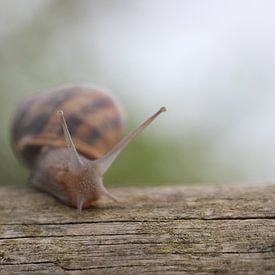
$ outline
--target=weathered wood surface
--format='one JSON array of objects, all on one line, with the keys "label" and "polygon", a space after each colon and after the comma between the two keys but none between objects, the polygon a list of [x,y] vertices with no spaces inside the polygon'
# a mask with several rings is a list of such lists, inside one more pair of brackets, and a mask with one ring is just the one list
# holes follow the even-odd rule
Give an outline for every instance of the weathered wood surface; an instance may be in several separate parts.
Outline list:
[{"label": "weathered wood surface", "polygon": [[145,273],[170,274],[275,274],[275,185],[259,187],[223,187],[219,186],[203,187],[169,187],[112,189],[111,191],[125,202],[116,205],[106,200],[99,203],[97,207],[78,214],[76,210],[66,207],[47,195],[31,189],[19,190],[8,188],[0,188],[0,274],[141,274]]}]

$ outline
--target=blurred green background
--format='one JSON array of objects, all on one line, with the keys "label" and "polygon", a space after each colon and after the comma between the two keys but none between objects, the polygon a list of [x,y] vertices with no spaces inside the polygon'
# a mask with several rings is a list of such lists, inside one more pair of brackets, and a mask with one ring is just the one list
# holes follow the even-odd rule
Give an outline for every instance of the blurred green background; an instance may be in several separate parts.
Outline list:
[{"label": "blurred green background", "polygon": [[0,167],[0,185],[26,185],[29,172],[17,160],[11,151],[9,141],[9,125],[18,105],[27,96],[65,84],[90,83],[108,88],[121,102],[127,116],[126,132],[133,128],[161,106],[166,105],[169,111],[164,114],[126,149],[109,171],[105,180],[108,185],[145,185],[206,182],[257,181],[274,180],[275,148],[273,118],[275,106],[274,77],[275,67],[274,44],[275,19],[271,12],[275,7],[272,1],[250,1],[223,3],[216,1],[199,2],[195,1],[81,0],[28,0],[16,1],[0,0]]}]

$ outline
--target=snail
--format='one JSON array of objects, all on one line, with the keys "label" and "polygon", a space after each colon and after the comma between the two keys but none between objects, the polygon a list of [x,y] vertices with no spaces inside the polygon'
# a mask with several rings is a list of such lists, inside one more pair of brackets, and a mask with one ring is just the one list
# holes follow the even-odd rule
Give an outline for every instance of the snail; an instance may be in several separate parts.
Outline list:
[{"label": "snail", "polygon": [[165,106],[161,108],[138,127],[130,132],[126,137],[122,138],[123,130],[123,123],[122,114],[118,104],[111,95],[99,89],[89,88],[80,86],[61,87],[49,92],[32,96],[22,103],[16,114],[11,127],[11,143],[16,155],[26,163],[31,170],[31,182],[37,188],[50,194],[70,206],[77,208],[80,213],[82,209],[92,207],[103,194],[115,202],[119,201],[116,197],[107,191],[103,183],[103,176],[113,162],[130,141],[140,133],[161,113],[166,111]]}]

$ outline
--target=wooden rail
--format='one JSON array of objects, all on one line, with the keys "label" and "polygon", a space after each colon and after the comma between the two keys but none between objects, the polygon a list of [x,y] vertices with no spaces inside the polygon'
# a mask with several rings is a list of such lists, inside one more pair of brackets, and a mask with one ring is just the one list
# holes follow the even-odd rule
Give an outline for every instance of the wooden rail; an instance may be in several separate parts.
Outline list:
[{"label": "wooden rail", "polygon": [[106,200],[99,202],[96,208],[85,210],[80,214],[74,209],[65,206],[46,194],[30,189],[0,188],[0,274],[143,274],[270,274],[275,274],[275,185],[256,186],[218,186],[131,188],[114,188],[110,190],[124,202],[118,205]]}]

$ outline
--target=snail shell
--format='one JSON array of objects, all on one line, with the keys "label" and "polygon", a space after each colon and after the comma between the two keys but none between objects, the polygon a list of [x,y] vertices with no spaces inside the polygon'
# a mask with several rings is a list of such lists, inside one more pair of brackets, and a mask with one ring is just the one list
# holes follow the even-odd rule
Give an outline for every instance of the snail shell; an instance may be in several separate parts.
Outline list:
[{"label": "snail shell", "polygon": [[123,122],[120,108],[111,96],[105,92],[95,89],[74,86],[76,87],[64,87],[48,93],[39,94],[28,99],[21,105],[16,115],[12,125],[12,143],[15,151],[30,167],[34,166],[35,162],[43,147],[51,146],[58,147],[65,147],[66,145],[62,128],[59,121],[56,116],[57,110],[62,109],[64,113],[69,130],[76,148],[79,153],[89,159],[98,159],[113,147],[121,138],[123,130]]}]

